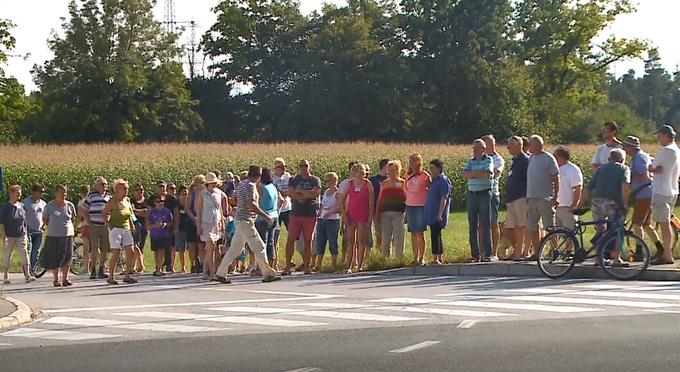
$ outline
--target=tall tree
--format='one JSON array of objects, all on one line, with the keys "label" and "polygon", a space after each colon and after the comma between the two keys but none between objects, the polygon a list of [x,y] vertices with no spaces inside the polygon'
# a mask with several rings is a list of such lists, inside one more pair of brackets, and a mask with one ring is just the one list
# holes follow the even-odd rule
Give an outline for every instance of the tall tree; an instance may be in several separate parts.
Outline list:
[{"label": "tall tree", "polygon": [[64,37],[56,35],[48,42],[55,57],[44,65],[34,67],[34,77],[41,91],[45,120],[35,135],[44,140],[57,142],[74,141],[122,141],[185,140],[202,125],[200,117],[192,109],[196,102],[191,99],[181,67],[174,59],[180,54],[175,44],[176,36],[164,32],[160,24],[153,19],[152,12],[155,0],[72,0],[69,5],[69,16],[63,22]]}]

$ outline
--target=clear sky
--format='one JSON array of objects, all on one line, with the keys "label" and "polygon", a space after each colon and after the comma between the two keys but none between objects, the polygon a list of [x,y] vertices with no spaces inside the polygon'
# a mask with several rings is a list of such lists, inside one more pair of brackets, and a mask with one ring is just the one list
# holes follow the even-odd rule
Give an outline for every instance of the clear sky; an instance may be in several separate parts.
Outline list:
[{"label": "clear sky", "polygon": [[[35,89],[30,72],[31,67],[35,64],[41,64],[52,56],[45,43],[53,30],[59,30],[61,24],[60,17],[66,16],[68,0],[0,0],[0,18],[9,18],[18,26],[12,31],[17,40],[17,47],[13,54],[24,56],[28,54],[28,58],[12,57],[5,69],[6,73],[19,79],[30,90]],[[678,18],[680,11],[680,0],[635,0],[638,8],[637,13],[620,17],[612,27],[604,33],[602,37],[612,33],[622,37],[635,37],[648,40],[659,48],[664,66],[673,72],[680,63],[680,42],[676,39],[680,33],[680,22]],[[215,18],[212,9],[220,0],[175,0],[177,21],[194,21],[199,25],[198,37],[215,22]],[[631,68],[641,71],[644,63],[638,61],[626,61],[612,66],[612,72],[620,76]],[[300,0],[304,12],[320,9],[322,2],[328,2],[342,4],[346,0]],[[156,18],[162,21],[163,13],[163,0],[159,0],[155,10]]]}]

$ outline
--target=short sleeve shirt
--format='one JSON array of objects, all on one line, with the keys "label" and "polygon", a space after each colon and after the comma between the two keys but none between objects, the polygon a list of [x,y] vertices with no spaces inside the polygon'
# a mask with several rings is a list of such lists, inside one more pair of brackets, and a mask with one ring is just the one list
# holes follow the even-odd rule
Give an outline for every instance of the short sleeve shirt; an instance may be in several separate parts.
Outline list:
[{"label": "short sleeve shirt", "polygon": [[612,147],[605,143],[600,145],[594,155],[591,163],[594,165],[601,166],[605,165],[609,163],[609,156],[611,151],[615,149],[622,149],[622,145],[618,144]]},{"label": "short sleeve shirt", "polygon": [[531,155],[527,172],[527,198],[548,198],[553,196],[553,190],[552,177],[559,175],[559,170],[557,162],[553,155],[547,152]]},{"label": "short sleeve shirt", "polygon": [[616,201],[619,205],[623,205],[622,194],[622,185],[630,182],[631,175],[630,170],[627,166],[620,163],[610,162],[597,170],[589,182],[588,187],[593,198],[602,198]]},{"label": "short sleeve shirt", "polygon": [[[318,197],[302,200],[292,200],[292,210],[291,214],[294,216],[305,217],[316,217],[319,209],[319,198]],[[318,177],[311,175],[306,179],[299,175],[298,175],[290,180],[289,185],[290,188],[299,188],[303,190],[321,189],[321,184],[320,180]]]},{"label": "short sleeve shirt", "polygon": [[259,195],[256,190],[256,185],[248,180],[241,181],[235,190],[237,202],[235,217],[236,220],[247,221],[253,222],[255,220],[256,216],[255,212],[249,207],[251,202],[258,204]]},{"label": "short sleeve shirt", "polygon": [[377,202],[382,184],[382,183],[389,177],[378,174],[375,175],[369,178],[374,190],[374,200],[375,204],[373,205],[377,205]]},{"label": "short sleeve shirt", "polygon": [[[273,174],[272,176],[273,182],[279,192],[283,193],[287,193],[290,179],[292,178],[289,172],[285,172],[280,176]],[[286,197],[279,210],[281,213],[290,211],[292,207],[290,197]]]},{"label": "short sleeve shirt", "polygon": [[527,171],[529,162],[529,158],[525,153],[521,153],[513,158],[506,182],[505,187],[506,185],[507,202],[511,203],[519,199],[526,197],[527,187]]},{"label": "short sleeve shirt", "polygon": [[150,233],[152,239],[162,239],[169,238],[171,234],[170,229],[171,229],[170,225],[173,220],[172,212],[166,207],[164,207],[159,209],[157,208],[150,209],[147,215],[147,220],[150,225],[158,225],[164,223],[168,225],[164,228],[152,227]]},{"label": "short sleeve shirt", "polygon": [[26,236],[26,213],[22,203],[18,202],[14,204],[7,202],[0,207],[0,223],[4,225],[4,232],[7,237],[12,238],[20,238]]},{"label": "short sleeve shirt", "polygon": [[451,190],[452,189],[451,182],[445,174],[442,174],[433,180],[428,191],[427,200],[425,207],[425,216],[427,225],[431,226],[438,222],[439,218],[440,203],[442,198],[446,198],[447,200],[445,208],[442,214],[442,227],[447,225],[450,206]]},{"label": "short sleeve shirt", "polygon": [[646,153],[640,150],[632,157],[631,168],[631,190],[636,193],[635,196],[636,199],[649,199],[652,195],[652,187],[649,180],[641,180],[637,179],[638,176],[648,174],[649,172],[649,168],[652,163],[650,156]]},{"label": "short sleeve shirt", "polygon": [[500,181],[501,176],[504,170],[505,164],[505,159],[499,154],[497,153],[491,156],[493,162],[494,172],[492,179],[492,184],[491,190],[494,195],[499,195],[500,193],[499,189]]},{"label": "short sleeve shirt", "polygon": [[47,232],[47,236],[54,237],[67,237],[75,235],[74,223],[77,213],[75,206],[69,201],[65,201],[65,205],[63,206],[58,205],[55,201],[52,201],[47,204],[43,215],[43,219],[48,225]]},{"label": "short sleeve shirt", "polygon": [[110,199],[110,195],[107,193],[102,195],[98,192],[93,192],[88,195],[86,199],[85,204],[89,211],[89,216],[90,220],[93,225],[104,225],[105,223],[103,218],[102,213],[106,205]]},{"label": "short sleeve shirt", "polygon": [[573,189],[583,185],[583,178],[581,169],[572,162],[567,162],[559,168],[559,173],[560,185],[558,198],[559,206],[562,207],[570,207],[573,203]]},{"label": "short sleeve shirt", "polygon": [[479,191],[490,190],[492,186],[492,179],[494,167],[492,158],[485,153],[480,160],[473,157],[468,160],[464,169],[466,171],[473,171],[477,172],[479,171],[488,172],[489,176],[488,178],[471,178],[467,180],[468,191],[477,192]]},{"label": "short sleeve shirt", "polygon": [[30,196],[23,200],[24,208],[26,212],[27,226],[29,232],[36,231],[41,231],[43,226],[43,216],[44,210],[47,204],[43,199],[39,199],[35,202],[31,196]]},{"label": "short sleeve shirt", "polygon": [[678,182],[680,175],[680,150],[674,141],[662,149],[652,163],[652,167],[662,166],[662,172],[654,175],[653,183],[652,185],[653,193],[664,196],[671,196],[678,195]]}]

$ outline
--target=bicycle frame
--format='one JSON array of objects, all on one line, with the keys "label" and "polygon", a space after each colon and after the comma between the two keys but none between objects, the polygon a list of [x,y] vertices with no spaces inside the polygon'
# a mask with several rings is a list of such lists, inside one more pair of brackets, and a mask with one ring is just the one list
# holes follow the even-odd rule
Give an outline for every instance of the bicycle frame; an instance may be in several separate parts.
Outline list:
[{"label": "bicycle frame", "polygon": [[[584,249],[586,253],[584,259],[588,259],[596,257],[599,253],[599,249],[603,244],[606,241],[616,234],[621,239],[625,228],[625,223],[622,217],[618,217],[613,219],[606,217],[604,219],[593,221],[577,221],[574,229],[572,233],[579,246],[577,249]],[[606,225],[607,227],[604,233],[600,236],[597,239],[590,248],[585,249],[584,236],[588,226],[599,226],[602,225]]]}]

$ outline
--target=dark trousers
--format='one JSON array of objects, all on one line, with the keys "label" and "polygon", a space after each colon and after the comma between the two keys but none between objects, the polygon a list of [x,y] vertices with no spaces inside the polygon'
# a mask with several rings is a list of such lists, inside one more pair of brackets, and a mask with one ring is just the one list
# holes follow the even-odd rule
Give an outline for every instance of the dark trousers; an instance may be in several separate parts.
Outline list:
[{"label": "dark trousers", "polygon": [[430,226],[431,239],[432,255],[443,255],[444,249],[441,231],[442,233],[443,228],[439,222],[437,222]]},{"label": "dark trousers", "polygon": [[489,189],[483,191],[475,192],[469,191],[467,194],[467,210],[469,226],[469,241],[473,258],[481,258],[478,229],[481,229],[483,242],[484,257],[491,257],[492,253],[491,244],[490,213],[491,207],[491,193]]}]

